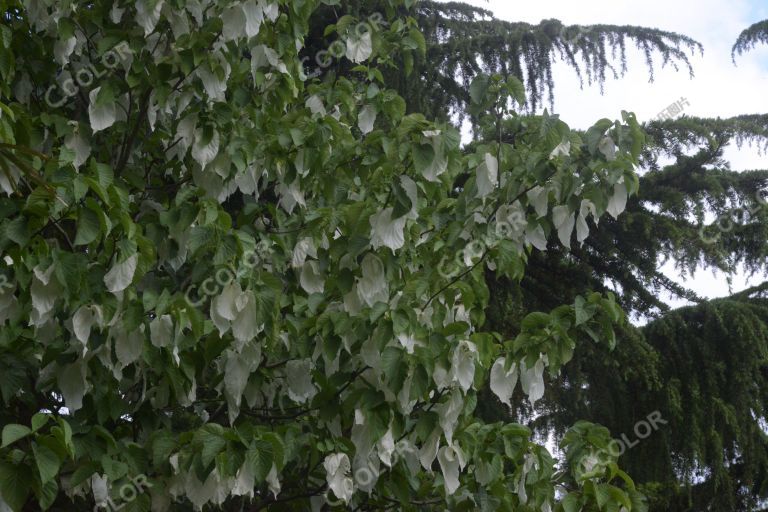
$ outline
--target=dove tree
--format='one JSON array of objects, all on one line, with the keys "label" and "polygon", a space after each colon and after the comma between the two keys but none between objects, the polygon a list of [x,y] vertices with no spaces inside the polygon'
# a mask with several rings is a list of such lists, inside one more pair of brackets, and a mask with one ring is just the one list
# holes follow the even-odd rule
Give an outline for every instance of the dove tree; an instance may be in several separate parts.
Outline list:
[{"label": "dove tree", "polygon": [[519,281],[529,261],[552,235],[567,251],[584,242],[601,218],[618,216],[639,186],[636,173],[644,137],[632,113],[577,134],[555,116],[521,117],[525,97],[520,80],[494,74],[480,76],[467,91],[482,122],[516,128],[514,141],[499,136],[463,153],[455,128],[406,111],[404,100],[387,85],[382,72],[406,55],[424,57],[408,1],[384,2],[380,18],[345,18],[328,27],[338,43],[328,53],[350,67],[344,74],[311,78],[304,73],[304,40],[320,2],[313,0],[66,2],[5,0],[0,31],[1,172],[0,409],[0,510],[266,510],[346,509],[643,510],[645,506],[630,477],[618,468],[606,428],[578,421],[564,441],[559,461],[522,424],[484,421],[475,414],[479,391],[488,389],[509,403],[518,384],[532,404],[542,397],[547,380],[573,358],[577,337],[589,334],[610,348],[625,317],[611,294],[585,294],[566,304],[525,316],[520,333],[511,338],[487,328],[485,311],[491,299],[484,275],[489,270]]}]

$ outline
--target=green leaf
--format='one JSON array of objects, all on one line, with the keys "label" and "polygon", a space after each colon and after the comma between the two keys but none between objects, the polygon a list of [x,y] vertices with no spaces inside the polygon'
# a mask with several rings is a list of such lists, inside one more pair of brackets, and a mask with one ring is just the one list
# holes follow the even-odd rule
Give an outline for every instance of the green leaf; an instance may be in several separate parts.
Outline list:
[{"label": "green leaf", "polygon": [[100,235],[101,229],[101,224],[98,215],[89,208],[83,206],[79,211],[76,237],[74,243],[76,245],[87,245],[93,242]]},{"label": "green leaf", "polygon": [[23,217],[20,216],[7,223],[5,227],[5,236],[9,239],[21,246],[25,246],[29,240],[30,236],[30,231],[28,227],[27,220]]},{"label": "green leaf", "polygon": [[22,464],[14,465],[4,462],[0,462],[0,493],[5,501],[14,512],[21,512],[24,505],[31,490],[34,478],[32,472],[28,466]]},{"label": "green leaf", "polygon": [[54,478],[58,473],[61,462],[56,454],[52,450],[45,446],[35,444],[32,447],[41,481],[44,485],[45,484]]},{"label": "green leaf", "polygon": [[0,448],[4,448],[12,444],[17,441],[26,437],[32,433],[31,429],[23,425],[15,424],[8,424],[3,428],[2,435],[2,445]]},{"label": "green leaf", "polygon": [[201,453],[202,461],[204,466],[208,466],[223,449],[226,445],[226,441],[223,436],[225,431],[220,425],[214,424],[208,424],[201,428],[196,434],[196,441],[202,444]]},{"label": "green leaf", "polygon": [[573,494],[569,494],[565,496],[561,502],[563,508],[563,512],[579,512],[582,508],[579,498]]},{"label": "green leaf", "polygon": [[519,105],[524,105],[526,98],[526,93],[524,84],[515,76],[510,76],[506,78],[507,88],[508,89],[512,97],[516,100]]},{"label": "green leaf", "polygon": [[116,481],[128,474],[129,470],[128,465],[105,454],[100,461],[105,474],[108,476],[111,481]]},{"label": "green leaf", "polygon": [[58,417],[57,420],[58,424],[60,425],[62,434],[60,438],[61,443],[71,452],[75,449],[72,440],[72,431],[71,427],[67,421],[63,417]]},{"label": "green leaf", "polygon": [[97,463],[91,461],[80,466],[72,473],[70,478],[70,482],[72,486],[77,486],[84,482],[88,479],[99,470]]},{"label": "green leaf", "polygon": [[610,485],[601,483],[594,486],[595,494],[595,498],[599,508],[602,509],[607,504],[611,497],[610,491],[611,487]]},{"label": "green leaf", "polygon": [[260,441],[255,441],[249,448],[246,455],[246,462],[250,467],[255,479],[256,485],[263,483],[273,464],[273,449],[271,443]]},{"label": "green leaf", "polygon": [[422,57],[426,55],[427,47],[425,38],[421,31],[416,28],[412,28],[409,32],[410,39],[414,41],[419,52]]},{"label": "green leaf", "polygon": [[160,466],[168,461],[173,451],[177,446],[177,438],[170,432],[166,431],[162,431],[152,436],[151,447],[152,445],[152,458],[153,462],[156,466]]},{"label": "green leaf", "polygon": [[399,182],[395,182],[392,187],[394,199],[394,207],[392,215],[392,219],[397,219],[409,213],[413,206],[412,202]]},{"label": "green leaf", "polygon": [[586,142],[590,152],[593,155],[597,153],[599,144],[605,133],[614,123],[610,120],[605,118],[600,120],[591,127],[588,130],[585,136]]},{"label": "green leaf", "polygon": [[490,85],[490,77],[485,74],[478,74],[472,82],[470,86],[470,98],[473,104],[480,105],[484,104],[486,102],[488,90]]},{"label": "green leaf", "polygon": [[586,307],[586,302],[584,298],[580,296],[576,296],[574,307],[575,319],[575,325],[578,326],[583,324],[587,322],[593,315],[593,314],[588,311]]},{"label": "green leaf", "polygon": [[35,490],[38,498],[38,502],[42,510],[47,510],[55,501],[59,492],[59,486],[54,479],[43,484],[42,488],[38,490]]},{"label": "green leaf", "polygon": [[33,415],[31,420],[32,430],[33,432],[37,432],[41,428],[50,420],[50,415],[46,413],[37,413]]},{"label": "green leaf", "polygon": [[413,146],[412,155],[414,166],[417,172],[423,173],[427,170],[434,160],[436,155],[433,147],[430,143]]}]

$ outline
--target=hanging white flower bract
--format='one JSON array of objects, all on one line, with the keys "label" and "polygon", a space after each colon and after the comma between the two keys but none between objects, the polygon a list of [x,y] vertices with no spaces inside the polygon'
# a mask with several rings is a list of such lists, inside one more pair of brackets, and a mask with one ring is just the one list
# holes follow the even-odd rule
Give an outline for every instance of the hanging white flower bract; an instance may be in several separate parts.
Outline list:
[{"label": "hanging white flower bract", "polygon": [[509,369],[505,369],[506,363],[506,359],[502,357],[496,360],[491,369],[490,382],[490,389],[499,399],[503,403],[511,407],[511,398],[518,380],[517,364],[512,363]]},{"label": "hanging white flower bract", "polygon": [[571,145],[570,141],[564,141],[559,144],[549,155],[550,160],[554,159],[558,157],[564,157],[570,155]]},{"label": "hanging white flower bract", "polygon": [[114,101],[103,100],[99,98],[99,94],[102,88],[98,87],[89,92],[89,104],[88,111],[91,128],[94,133],[110,127],[114,124],[117,118],[116,105]]},{"label": "hanging white flower bract", "polygon": [[104,282],[108,290],[112,293],[119,293],[126,289],[132,282],[138,263],[138,253],[135,253],[121,262],[116,262],[110,270],[104,277]]},{"label": "hanging white flower bract", "polygon": [[520,361],[520,369],[519,374],[523,391],[527,394],[531,405],[534,406],[536,401],[542,398],[544,394],[544,383],[543,376],[545,364],[544,358],[539,358],[532,368],[527,368],[524,361]]},{"label": "hanging white flower bract", "polygon": [[558,232],[558,236],[563,246],[570,249],[571,243],[571,238],[575,224],[575,213],[570,210],[568,206],[562,205],[554,208],[552,213],[553,223]]},{"label": "hanging white flower bract", "polygon": [[608,203],[607,211],[615,220],[626,208],[628,196],[627,189],[622,178],[614,187],[614,192]]},{"label": "hanging white flower bract", "polygon": [[404,233],[407,217],[401,217],[397,219],[392,218],[393,210],[391,206],[371,216],[370,220],[371,230],[371,243],[374,249],[384,246],[389,248],[394,251],[403,247],[405,242]]},{"label": "hanging white flower bract", "polygon": [[477,355],[477,349],[474,343],[467,340],[463,340],[458,344],[454,350],[452,358],[452,365],[451,370],[453,381],[459,384],[459,385],[464,392],[468,391],[473,382],[475,371],[475,362]]},{"label": "hanging white flower bract", "polygon": [[300,275],[300,283],[302,288],[309,294],[318,293],[322,293],[325,288],[325,279],[320,270],[319,261],[307,261],[303,264]]},{"label": "hanging white flower bract", "polygon": [[445,446],[439,449],[437,456],[443,476],[446,494],[451,495],[457,490],[460,484],[459,477],[466,464],[464,458],[462,451],[456,446]]},{"label": "hanging white flower bract", "polygon": [[361,36],[352,36],[346,40],[346,57],[355,63],[362,63],[370,57],[372,53],[372,38],[370,32],[366,32]]},{"label": "hanging white flower bract", "polygon": [[347,455],[343,453],[336,453],[326,456],[323,463],[326,473],[326,480],[329,488],[336,497],[348,504],[354,493],[354,483],[352,479],[349,475],[351,467],[350,461]]},{"label": "hanging white flower bract", "polygon": [[478,191],[478,197],[484,198],[492,192],[498,185],[498,162],[497,158],[489,153],[485,153],[484,160],[477,168],[476,173],[476,184]]},{"label": "hanging white flower bract", "polygon": [[192,149],[192,157],[203,169],[217,156],[219,151],[220,137],[217,130],[210,128],[199,128],[195,131],[194,142]]},{"label": "hanging white flower bract", "polygon": [[357,280],[357,292],[360,300],[370,307],[374,306],[378,302],[388,303],[389,299],[389,288],[384,271],[384,266],[380,258],[371,253],[367,253],[361,264],[362,277]]},{"label": "hanging white flower bract", "polygon": [[156,26],[159,21],[163,6],[165,0],[139,0],[135,2],[136,10],[136,19],[138,23],[144,30],[144,35],[147,36],[154,31]]},{"label": "hanging white flower bract", "polygon": [[358,115],[358,126],[362,133],[365,135],[373,131],[374,124],[376,120],[377,116],[377,112],[375,108],[371,105],[365,105]]},{"label": "hanging white flower bract", "polygon": [[318,391],[312,381],[311,371],[313,366],[311,359],[304,359],[302,360],[293,360],[288,362],[285,369],[289,395],[291,399],[299,403],[304,403],[312,399]]}]

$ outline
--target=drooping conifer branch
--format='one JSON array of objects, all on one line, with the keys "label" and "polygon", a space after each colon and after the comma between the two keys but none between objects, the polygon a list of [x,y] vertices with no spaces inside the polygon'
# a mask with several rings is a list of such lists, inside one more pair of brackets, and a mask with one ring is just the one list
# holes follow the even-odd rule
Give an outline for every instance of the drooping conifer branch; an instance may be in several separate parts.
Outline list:
[{"label": "drooping conifer branch", "polygon": [[732,49],[732,55],[735,64],[735,55],[741,55],[753,49],[759,44],[764,44],[768,43],[768,20],[764,20],[754,24],[743,31],[738,38]]}]

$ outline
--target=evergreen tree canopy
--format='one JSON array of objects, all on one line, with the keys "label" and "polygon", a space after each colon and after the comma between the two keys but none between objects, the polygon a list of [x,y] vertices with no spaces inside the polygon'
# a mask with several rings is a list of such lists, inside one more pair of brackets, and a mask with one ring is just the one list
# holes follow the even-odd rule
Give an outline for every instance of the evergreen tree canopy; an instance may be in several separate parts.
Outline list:
[{"label": "evergreen tree canopy", "polygon": [[[407,54],[396,60],[399,65],[385,73],[387,80],[406,99],[409,112],[419,112],[431,118],[450,121],[457,116],[462,119],[469,113],[470,97],[469,86],[475,77],[484,74],[497,74],[516,77],[524,83],[527,91],[526,107],[533,112],[545,102],[553,103],[554,84],[552,73],[553,59],[560,58],[574,70],[582,81],[602,87],[609,76],[619,78],[627,71],[627,46],[633,44],[645,57],[651,81],[656,65],[694,72],[686,52],[704,51],[699,43],[686,36],[645,27],[604,25],[566,26],[554,19],[542,21],[539,25],[495,19],[490,11],[458,2],[423,0],[415,3],[414,12],[421,34],[411,34],[405,39],[408,46],[425,48],[425,55]],[[345,13],[359,16],[379,12],[380,2],[358,2],[345,0],[336,5],[320,9],[318,20],[307,45],[309,49],[327,48],[331,41],[323,33],[326,24],[344,18]],[[332,69],[337,69],[345,63],[337,62]],[[309,61],[310,67],[317,68],[316,64]]]},{"label": "evergreen tree canopy", "polygon": [[732,55],[735,61],[736,54],[740,55],[752,49],[758,45],[768,43],[768,20],[764,20],[754,24],[743,31],[738,38],[732,49]]},{"label": "evergreen tree canopy", "polygon": [[[700,44],[686,36],[645,27],[604,25],[566,26],[556,19],[546,20],[537,25],[496,19],[488,11],[457,2],[439,2],[430,0],[419,3],[418,20],[427,41],[427,57],[416,65],[418,80],[406,79],[410,91],[414,85],[426,89],[418,92],[423,100],[410,102],[415,110],[445,114],[438,109],[447,106],[460,113],[469,105],[468,85],[479,73],[497,73],[515,76],[525,83],[528,93],[528,105],[533,112],[546,100],[552,106],[554,89],[552,66],[555,58],[563,59],[578,75],[580,80],[602,87],[609,75],[618,78],[627,71],[627,46],[632,44],[644,54],[651,81],[654,75],[655,59],[659,60],[662,67],[685,68],[691,75],[693,71],[686,51],[703,50]],[[410,92],[405,98],[412,99]]]}]

